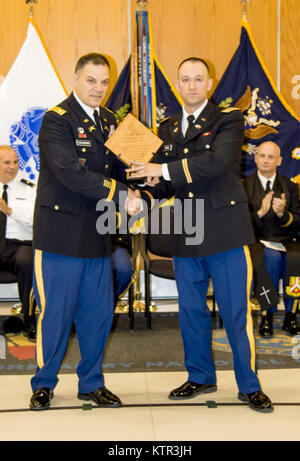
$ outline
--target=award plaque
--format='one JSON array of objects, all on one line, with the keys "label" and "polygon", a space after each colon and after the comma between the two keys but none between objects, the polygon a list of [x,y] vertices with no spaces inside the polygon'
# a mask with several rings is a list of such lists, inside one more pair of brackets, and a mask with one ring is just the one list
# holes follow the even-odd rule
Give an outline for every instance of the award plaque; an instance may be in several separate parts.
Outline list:
[{"label": "award plaque", "polygon": [[106,142],[105,146],[122,160],[126,165],[130,166],[132,161],[148,163],[152,158],[154,153],[159,149],[163,142],[163,141],[148,129],[145,125],[135,118],[132,114],[128,114],[125,119],[124,119]]}]

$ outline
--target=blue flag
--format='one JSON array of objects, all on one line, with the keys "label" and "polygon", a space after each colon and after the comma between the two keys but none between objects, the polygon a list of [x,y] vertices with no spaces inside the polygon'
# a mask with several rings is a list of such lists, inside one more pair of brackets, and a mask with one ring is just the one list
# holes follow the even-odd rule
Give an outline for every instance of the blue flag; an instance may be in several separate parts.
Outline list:
[{"label": "blue flag", "polygon": [[300,120],[287,103],[279,92],[266,67],[257,48],[247,21],[242,20],[242,26],[240,44],[216,89],[212,97],[214,102],[224,107],[236,106],[243,112],[245,123],[245,139],[243,147],[242,169],[241,176],[248,176],[256,171],[256,166],[254,162],[254,155],[258,146],[264,141],[273,141],[280,146],[283,159],[282,164],[278,169],[279,173],[294,179],[300,173]]}]

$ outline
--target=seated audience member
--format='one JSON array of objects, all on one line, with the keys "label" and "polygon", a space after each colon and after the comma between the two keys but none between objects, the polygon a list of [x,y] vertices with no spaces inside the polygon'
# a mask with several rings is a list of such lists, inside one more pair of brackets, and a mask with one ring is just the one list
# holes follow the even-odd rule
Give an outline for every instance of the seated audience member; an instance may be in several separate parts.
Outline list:
[{"label": "seated audience member", "polygon": [[19,295],[22,307],[21,313],[24,315],[25,334],[30,340],[34,341],[36,336],[36,327],[32,289],[33,260],[32,239],[33,214],[36,192],[36,186],[27,180],[16,177],[19,170],[18,158],[14,150],[9,146],[4,145],[0,147],[0,183],[2,199],[0,197],[0,270],[6,269],[15,274],[17,279]]},{"label": "seated audience member", "polygon": [[[283,297],[285,309],[285,316],[282,329],[293,335],[300,334],[300,328],[296,316],[296,312],[300,295],[300,245],[297,241],[296,235],[299,230],[300,216],[300,207],[298,186],[289,179],[277,173],[277,167],[281,165],[282,159],[279,146],[273,142],[268,141],[261,144],[254,158],[257,166],[257,172],[245,179],[244,185],[248,198],[256,240],[256,249],[261,248],[261,261],[265,266],[276,291],[278,291],[280,279],[283,279]],[[258,261],[254,258],[253,262],[254,272],[254,279],[266,301],[271,303],[267,311],[261,303],[262,313],[262,319],[259,330],[260,336],[269,337],[273,336],[273,313],[277,311],[277,304],[272,304],[271,289],[266,289],[263,281],[259,280],[259,273],[255,274]],[[259,250],[254,252],[252,247],[251,256],[259,254]]]}]

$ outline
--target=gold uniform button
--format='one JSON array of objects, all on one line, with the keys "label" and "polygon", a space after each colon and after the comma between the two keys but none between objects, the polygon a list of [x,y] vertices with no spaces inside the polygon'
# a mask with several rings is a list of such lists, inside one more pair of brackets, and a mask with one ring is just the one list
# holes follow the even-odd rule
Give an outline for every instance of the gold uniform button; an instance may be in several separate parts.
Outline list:
[{"label": "gold uniform button", "polygon": [[86,152],[86,148],[82,148],[82,152]]},{"label": "gold uniform button", "polygon": [[106,150],[106,154],[108,155],[109,154],[109,150]]},{"label": "gold uniform button", "polygon": [[211,148],[210,147],[210,145],[208,144],[204,147],[207,149]]},{"label": "gold uniform button", "polygon": [[189,192],[188,196],[190,197],[188,198],[193,198],[194,196],[195,195],[191,192]]},{"label": "gold uniform button", "polygon": [[110,166],[108,164],[105,164],[105,169],[106,169]]},{"label": "gold uniform button", "polygon": [[55,210],[59,210],[60,207],[57,205],[55,205],[54,208]]},{"label": "gold uniform button", "polygon": [[166,151],[165,156],[168,156],[168,152],[167,153]]},{"label": "gold uniform button", "polygon": [[189,151],[188,147],[187,149],[186,147],[183,151],[184,154],[187,154]]},{"label": "gold uniform button", "polygon": [[233,199],[230,203],[231,205],[235,205],[236,203]]}]

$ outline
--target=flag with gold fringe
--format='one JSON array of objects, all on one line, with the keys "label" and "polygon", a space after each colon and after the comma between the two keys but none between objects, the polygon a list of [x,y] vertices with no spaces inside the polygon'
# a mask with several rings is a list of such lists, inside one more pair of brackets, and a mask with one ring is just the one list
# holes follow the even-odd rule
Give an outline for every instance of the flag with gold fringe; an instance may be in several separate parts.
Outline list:
[{"label": "flag with gold fringe", "polygon": [[248,22],[244,18],[241,23],[242,28],[239,46],[212,96],[214,102],[224,107],[236,106],[243,112],[245,123],[245,139],[243,147],[242,169],[241,176],[248,176],[255,171],[254,155],[258,145],[266,141],[272,141],[280,145],[283,160],[278,172],[297,181],[300,169],[300,119],[288,104],[278,90],[268,70],[265,65],[255,42]]}]

